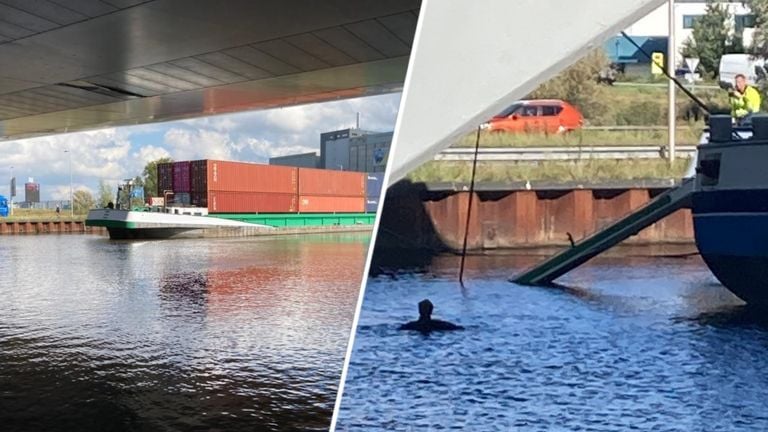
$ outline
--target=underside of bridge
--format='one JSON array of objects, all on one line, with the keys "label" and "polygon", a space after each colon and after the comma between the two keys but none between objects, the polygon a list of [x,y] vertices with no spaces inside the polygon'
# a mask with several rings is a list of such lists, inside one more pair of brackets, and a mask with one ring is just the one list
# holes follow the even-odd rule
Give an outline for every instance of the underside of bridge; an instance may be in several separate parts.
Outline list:
[{"label": "underside of bridge", "polygon": [[0,139],[10,139],[110,126],[129,125],[247,110],[272,108],[399,91],[404,80],[420,7],[420,0],[326,0],[322,1],[244,0],[215,1],[211,0],[0,0]]}]

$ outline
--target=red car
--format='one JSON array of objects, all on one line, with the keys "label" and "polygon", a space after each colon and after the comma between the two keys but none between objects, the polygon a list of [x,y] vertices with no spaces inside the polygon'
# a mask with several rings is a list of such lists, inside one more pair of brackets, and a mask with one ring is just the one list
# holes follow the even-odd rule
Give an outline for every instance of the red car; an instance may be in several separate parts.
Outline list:
[{"label": "red car", "polygon": [[573,105],[561,100],[528,100],[515,103],[483,125],[483,128],[490,131],[548,133],[560,133],[574,130],[583,126],[583,116]]}]

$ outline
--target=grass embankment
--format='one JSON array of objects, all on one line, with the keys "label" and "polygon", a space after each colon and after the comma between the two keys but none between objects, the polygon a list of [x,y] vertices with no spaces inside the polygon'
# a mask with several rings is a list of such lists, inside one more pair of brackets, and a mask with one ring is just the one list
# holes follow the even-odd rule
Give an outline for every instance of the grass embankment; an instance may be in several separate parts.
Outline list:
[{"label": "grass embankment", "polygon": [[[666,124],[668,113],[668,98],[666,86],[645,86],[617,85],[605,88],[603,109],[594,114],[584,113],[589,124],[603,126],[641,125],[645,126]],[[726,113],[730,111],[727,92],[717,88],[708,88],[694,87],[691,92],[700,99],[714,113]],[[698,121],[702,121],[704,113],[700,110],[695,102],[678,89],[676,93],[676,112],[679,122],[685,122],[689,120],[696,120],[694,114],[698,111],[699,117]]]},{"label": "grass embankment", "polygon": [[[507,147],[570,146],[576,147],[586,146],[664,145],[668,144],[668,134],[666,130],[596,130],[583,129],[564,134],[520,133],[482,133],[480,139],[480,147]],[[676,145],[697,145],[703,128],[703,124],[695,124],[676,129]],[[474,147],[476,137],[474,133],[466,136],[452,147]]]},{"label": "grass embankment", "polygon": [[[679,178],[683,175],[689,163],[688,158],[678,159],[671,167],[665,159],[625,159],[621,160],[585,159],[576,161],[510,162],[479,162],[476,180],[497,182],[512,181],[585,182],[600,182],[616,180],[641,180]],[[652,145],[665,146],[668,141],[667,130],[597,130],[584,129],[566,134],[529,134],[485,133],[481,135],[480,147],[587,146],[616,145]],[[587,124],[595,126],[654,126],[666,124],[667,108],[667,89],[663,86],[615,86],[606,88],[605,109],[598,117],[586,119]],[[408,176],[412,181],[435,182],[469,182],[472,162],[432,161],[414,171]],[[678,90],[677,109],[679,118],[676,133],[676,145],[694,145],[698,143],[704,125],[702,120],[686,120],[694,103]],[[727,106],[727,95],[723,90],[698,88],[694,92],[710,106],[723,108]],[[475,143],[475,134],[469,134],[454,145],[454,147],[472,147]]]},{"label": "grass embankment", "polygon": [[[620,160],[596,160],[566,161],[548,161],[537,163],[478,162],[476,177],[477,182],[545,181],[552,182],[601,182],[619,180],[678,179],[682,177],[689,163],[689,159],[677,159],[672,166],[665,160],[634,159]],[[408,177],[412,182],[469,182],[471,175],[471,162],[441,161],[431,161],[414,170]]]},{"label": "grass embankment", "polygon": [[0,218],[0,221],[11,222],[25,221],[36,222],[76,221],[85,221],[87,214],[76,214],[71,218],[69,210],[63,210],[58,218],[54,210],[44,209],[17,209],[19,208],[13,210],[13,215],[5,218]]}]

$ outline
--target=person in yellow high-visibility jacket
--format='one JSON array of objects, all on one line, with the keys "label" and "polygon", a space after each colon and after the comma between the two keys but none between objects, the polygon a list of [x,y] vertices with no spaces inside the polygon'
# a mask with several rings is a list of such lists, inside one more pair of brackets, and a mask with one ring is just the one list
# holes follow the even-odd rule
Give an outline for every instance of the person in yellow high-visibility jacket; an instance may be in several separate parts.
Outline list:
[{"label": "person in yellow high-visibility jacket", "polygon": [[735,118],[737,122],[740,122],[750,115],[760,111],[761,103],[761,97],[759,91],[754,87],[747,84],[745,75],[739,73],[735,78],[735,88],[729,92],[731,108],[731,115]]}]

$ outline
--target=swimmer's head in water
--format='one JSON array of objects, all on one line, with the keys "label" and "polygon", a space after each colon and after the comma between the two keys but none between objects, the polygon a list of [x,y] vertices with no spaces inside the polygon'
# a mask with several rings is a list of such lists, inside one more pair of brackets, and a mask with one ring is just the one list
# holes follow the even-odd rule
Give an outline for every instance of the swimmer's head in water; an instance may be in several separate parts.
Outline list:
[{"label": "swimmer's head in water", "polygon": [[433,305],[430,300],[426,299],[419,302],[418,307],[419,311],[420,319],[430,319],[433,311]]},{"label": "swimmer's head in water", "polygon": [[430,300],[425,299],[418,303],[419,315],[420,315],[418,321],[412,321],[400,326],[399,330],[414,330],[419,331],[425,334],[434,331],[462,330],[464,328],[446,321],[432,319],[431,316],[434,307]]}]

